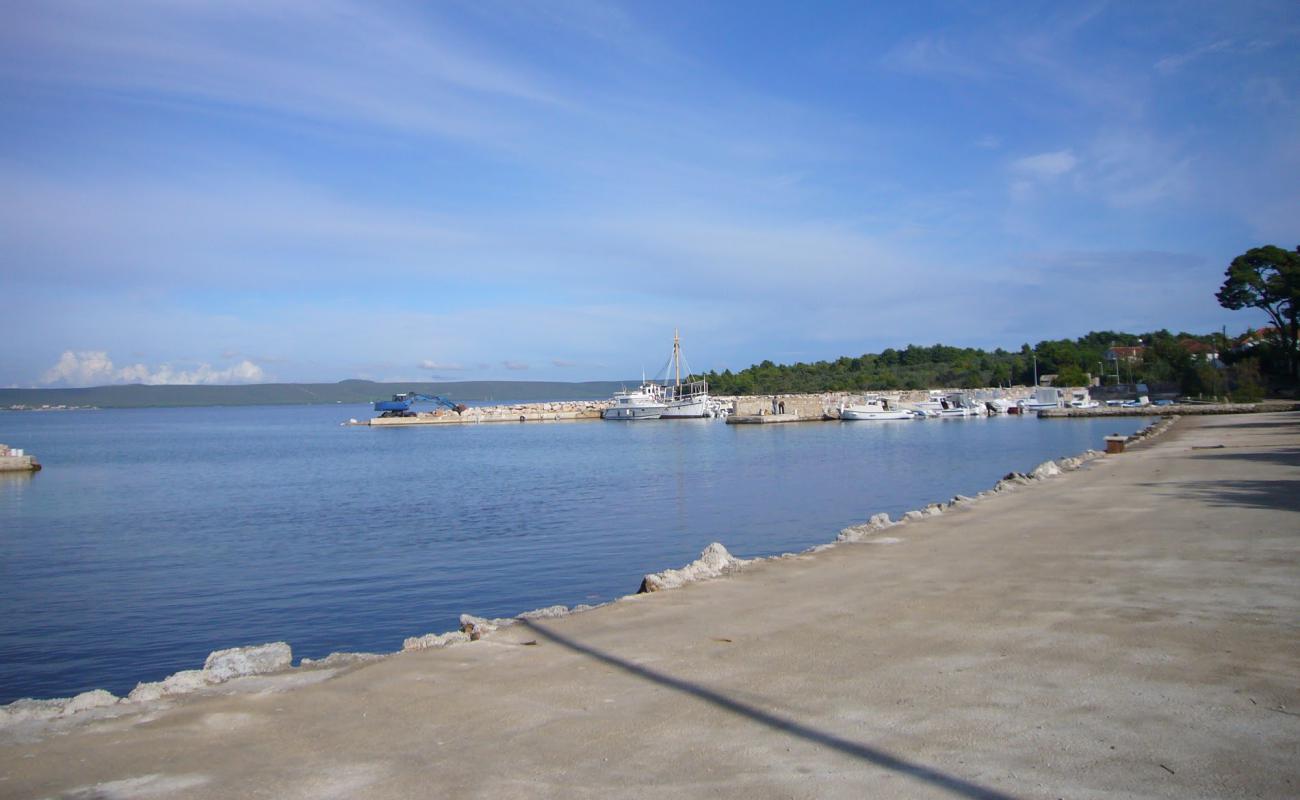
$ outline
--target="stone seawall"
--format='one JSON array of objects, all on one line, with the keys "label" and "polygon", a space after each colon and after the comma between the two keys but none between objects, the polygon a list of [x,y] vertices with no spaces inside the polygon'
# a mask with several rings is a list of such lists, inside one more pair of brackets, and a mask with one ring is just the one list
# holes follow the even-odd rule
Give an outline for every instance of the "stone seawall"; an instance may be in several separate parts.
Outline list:
[{"label": "stone seawall", "polygon": [[33,456],[26,454],[21,450],[14,450],[5,444],[0,444],[0,472],[34,472],[40,470],[41,466]]},{"label": "stone seawall", "polygon": [[1108,417],[1217,415],[1287,412],[1300,411],[1300,404],[1289,402],[1264,402],[1252,404],[1196,404],[1150,405],[1138,407],[1103,407],[1088,409],[1043,409],[1038,412],[1039,418],[1052,419]]},{"label": "stone seawall", "polygon": [[496,422],[548,422],[599,419],[602,410],[610,405],[608,401],[571,401],[490,406],[470,408],[459,414],[453,411],[441,409],[435,412],[421,412],[411,417],[379,417],[352,423],[379,427],[421,425],[489,423]]}]

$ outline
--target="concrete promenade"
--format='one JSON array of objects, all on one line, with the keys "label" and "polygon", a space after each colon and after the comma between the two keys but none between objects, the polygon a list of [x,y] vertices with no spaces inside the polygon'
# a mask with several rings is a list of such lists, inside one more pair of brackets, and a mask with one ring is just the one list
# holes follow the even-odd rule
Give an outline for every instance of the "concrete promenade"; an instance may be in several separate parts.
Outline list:
[{"label": "concrete promenade", "polygon": [[249,678],[238,693],[187,697],[162,706],[74,725],[0,730],[0,798],[689,797],[760,798],[1294,798],[1300,788],[1300,414],[1185,418],[1160,437],[1080,470],[982,499],[972,505],[812,555],[762,562],[717,580],[633,598],[590,612],[518,624],[470,644],[398,655],[308,682],[309,671],[284,682]]}]

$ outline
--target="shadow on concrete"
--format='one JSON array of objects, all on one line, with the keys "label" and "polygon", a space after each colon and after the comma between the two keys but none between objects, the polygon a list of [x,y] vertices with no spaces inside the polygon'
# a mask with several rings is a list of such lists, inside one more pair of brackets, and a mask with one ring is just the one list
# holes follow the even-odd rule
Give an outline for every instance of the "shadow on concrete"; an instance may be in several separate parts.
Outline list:
[{"label": "shadow on concrete", "polygon": [[637,664],[588,646],[550,630],[531,620],[520,619],[519,623],[554,643],[626,672],[634,676],[694,697],[777,731],[798,737],[924,782],[957,795],[984,800],[1011,800],[1011,796],[926,766],[914,763],[861,743],[846,739],[776,715],[755,706],[733,699],[718,691]]},{"label": "shadow on concrete", "polygon": [[1226,480],[1222,481],[1205,481],[1138,484],[1152,490],[1185,497],[1214,506],[1223,507],[1243,507],[1276,510],[1300,511],[1300,480]]},{"label": "shadow on concrete", "polygon": [[1278,448],[1261,451],[1234,451],[1226,448],[1222,450],[1212,449],[1193,450],[1193,457],[1197,460],[1236,460],[1278,464],[1289,466],[1300,466],[1300,446],[1289,448]]},{"label": "shadow on concrete", "polygon": [[1231,429],[1235,430],[1250,429],[1273,429],[1291,427],[1300,427],[1300,414],[1294,414],[1287,418],[1270,420],[1246,422],[1202,422],[1198,427],[1202,429]]}]

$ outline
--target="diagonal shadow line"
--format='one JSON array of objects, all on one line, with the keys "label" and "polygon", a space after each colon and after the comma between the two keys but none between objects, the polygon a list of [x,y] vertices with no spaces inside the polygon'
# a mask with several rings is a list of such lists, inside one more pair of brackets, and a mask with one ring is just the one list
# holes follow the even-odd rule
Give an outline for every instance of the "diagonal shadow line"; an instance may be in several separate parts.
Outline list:
[{"label": "diagonal shadow line", "polygon": [[787,718],[781,717],[697,684],[659,672],[585,645],[546,628],[532,620],[520,618],[519,623],[554,643],[649,681],[692,696],[781,732],[790,734],[931,784],[955,794],[978,800],[1015,800],[1012,796],[917,763],[910,762],[879,749],[825,732]]}]

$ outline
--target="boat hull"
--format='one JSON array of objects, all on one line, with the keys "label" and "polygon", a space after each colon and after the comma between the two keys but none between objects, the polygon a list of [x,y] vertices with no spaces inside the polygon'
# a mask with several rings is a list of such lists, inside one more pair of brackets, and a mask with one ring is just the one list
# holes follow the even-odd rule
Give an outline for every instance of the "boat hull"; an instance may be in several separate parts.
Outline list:
[{"label": "boat hull", "polygon": [[602,419],[608,420],[623,421],[654,420],[663,417],[664,406],[621,406],[605,409],[602,413]]},{"label": "boat hull", "polygon": [[667,419],[676,418],[703,418],[712,416],[709,405],[707,396],[675,401],[669,401],[663,411],[661,418]]},{"label": "boat hull", "polygon": [[840,419],[847,421],[877,421],[900,420],[910,420],[916,416],[911,412],[906,410],[891,411],[857,410],[846,408],[840,411]]}]

